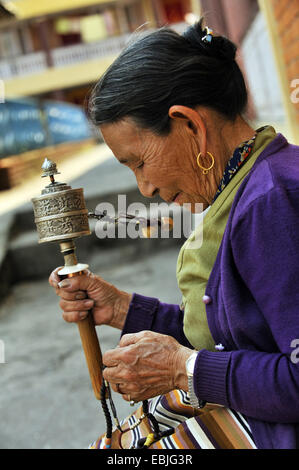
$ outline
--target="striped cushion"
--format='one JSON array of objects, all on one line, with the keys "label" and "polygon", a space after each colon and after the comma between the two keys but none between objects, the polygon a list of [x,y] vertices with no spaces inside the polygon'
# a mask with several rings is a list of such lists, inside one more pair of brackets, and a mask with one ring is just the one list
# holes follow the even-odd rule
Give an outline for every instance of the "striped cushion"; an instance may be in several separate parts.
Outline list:
[{"label": "striped cushion", "polygon": [[[202,409],[195,409],[191,406],[188,393],[181,390],[175,390],[165,395],[155,397],[149,401],[149,412],[153,414],[158,422],[160,429],[164,431],[172,427],[176,429],[174,433],[155,442],[150,445],[150,449],[252,449],[256,448],[250,428],[245,418],[239,413],[220,405],[208,404]],[[113,450],[121,448],[128,449],[136,448],[138,440],[149,435],[153,431],[147,418],[143,419],[138,426],[134,426],[143,415],[142,406],[121,423],[122,429],[130,429],[122,434],[118,429],[114,429],[111,446]],[[101,437],[88,447],[92,449],[100,449],[104,447],[104,436]]]}]

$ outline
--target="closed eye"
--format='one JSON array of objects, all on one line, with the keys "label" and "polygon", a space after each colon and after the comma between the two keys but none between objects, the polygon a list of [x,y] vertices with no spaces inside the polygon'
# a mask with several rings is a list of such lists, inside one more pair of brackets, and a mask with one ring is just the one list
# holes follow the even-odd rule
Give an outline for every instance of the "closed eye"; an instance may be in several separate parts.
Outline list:
[{"label": "closed eye", "polygon": [[141,169],[144,165],[144,162],[140,162],[142,163],[138,165],[140,166],[137,166],[137,169]]}]

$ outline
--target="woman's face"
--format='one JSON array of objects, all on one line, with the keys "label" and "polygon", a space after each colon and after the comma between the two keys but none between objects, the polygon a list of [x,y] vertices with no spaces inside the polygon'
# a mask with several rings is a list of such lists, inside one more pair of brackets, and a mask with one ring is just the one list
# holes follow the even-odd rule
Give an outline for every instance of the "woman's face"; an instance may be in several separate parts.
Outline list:
[{"label": "woman's face", "polygon": [[[159,136],[148,130],[141,129],[131,120],[127,118],[113,124],[106,124],[101,126],[101,130],[104,140],[120,163],[126,165],[134,172],[140,192],[146,197],[152,197],[159,194],[162,199],[170,203],[174,202],[180,205],[190,202],[192,212],[200,212],[209,206],[207,179],[201,172],[197,165],[196,158],[199,151],[197,142],[190,137],[187,126],[179,121],[173,121],[171,132],[165,136]],[[201,203],[204,205],[195,207],[195,203]]]}]

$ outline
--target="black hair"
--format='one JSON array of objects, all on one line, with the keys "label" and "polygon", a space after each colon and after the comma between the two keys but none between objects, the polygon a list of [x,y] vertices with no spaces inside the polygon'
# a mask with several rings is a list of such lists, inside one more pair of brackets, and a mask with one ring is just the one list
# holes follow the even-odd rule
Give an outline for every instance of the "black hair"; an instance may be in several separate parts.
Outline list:
[{"label": "black hair", "polygon": [[217,111],[229,120],[233,120],[245,110],[247,103],[247,91],[242,73],[235,59],[237,48],[231,41],[221,36],[212,36],[210,43],[205,38],[207,33],[202,20],[187,29],[182,35],[166,27],[144,35],[127,46],[107,70],[92,90],[88,103],[88,114],[94,124],[98,126],[103,124],[116,122],[126,117],[131,117],[138,126],[149,129],[161,135],[170,132],[170,119],[168,115],[169,108],[173,105],[182,105],[193,108],[202,105]]}]

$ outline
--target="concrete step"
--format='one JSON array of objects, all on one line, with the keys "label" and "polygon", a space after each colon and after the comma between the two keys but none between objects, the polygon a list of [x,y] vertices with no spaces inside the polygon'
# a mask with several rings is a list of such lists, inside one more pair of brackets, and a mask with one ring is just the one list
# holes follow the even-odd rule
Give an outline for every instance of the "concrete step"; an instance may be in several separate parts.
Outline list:
[{"label": "concrete step", "polygon": [[[142,238],[130,239],[132,238],[98,239],[93,229],[92,235],[80,238],[75,241],[77,255],[79,262],[90,264],[90,268],[92,271],[93,258],[100,259],[100,264],[105,268],[112,265],[116,266],[132,259],[136,259],[140,256],[144,257],[173,247],[178,247],[182,245],[184,239],[171,238],[167,239],[155,238]],[[38,244],[38,240],[37,233],[33,231],[28,231],[14,238],[14,239],[9,245],[7,255],[7,265],[9,265],[11,284],[22,281],[40,279],[48,276],[53,269],[64,264],[62,255],[60,253],[59,244],[55,242]]]}]

